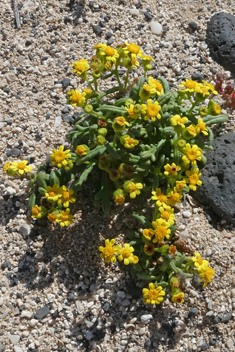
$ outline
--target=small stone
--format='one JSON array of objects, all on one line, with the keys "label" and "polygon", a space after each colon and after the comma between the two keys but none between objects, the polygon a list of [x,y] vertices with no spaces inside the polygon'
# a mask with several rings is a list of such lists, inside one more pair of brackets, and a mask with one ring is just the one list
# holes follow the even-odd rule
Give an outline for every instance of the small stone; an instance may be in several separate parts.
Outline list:
[{"label": "small stone", "polygon": [[105,34],[106,38],[106,39],[110,39],[112,35],[112,33],[110,32],[108,32]]},{"label": "small stone", "polygon": [[232,313],[227,313],[222,319],[222,323],[225,323],[226,324],[233,318]]},{"label": "small stone", "polygon": [[28,223],[24,222],[25,223],[21,223],[17,228],[18,232],[25,238],[29,235],[31,231],[31,227]]},{"label": "small stone", "polygon": [[1,79],[0,84],[0,88],[2,88],[6,87],[8,83],[6,79],[4,78],[5,79]]},{"label": "small stone", "polygon": [[25,56],[21,55],[17,58],[18,63],[21,63],[25,60]]},{"label": "small stone", "polygon": [[114,41],[112,39],[108,39],[107,43],[110,47],[112,45]]},{"label": "small stone", "polygon": [[144,15],[146,20],[148,21],[152,20],[152,16],[149,12],[145,12]]},{"label": "small stone", "polygon": [[21,317],[24,318],[31,318],[32,314],[30,311],[24,310],[21,312]]},{"label": "small stone", "polygon": [[207,343],[205,342],[200,345],[202,351],[204,351],[208,349],[209,347]]},{"label": "small stone", "polygon": [[18,346],[14,346],[14,351],[17,352],[24,352],[22,348]]},{"label": "small stone", "polygon": [[12,195],[16,194],[16,190],[10,186],[5,189],[6,194]]},{"label": "small stone", "polygon": [[189,235],[189,234],[188,230],[185,230],[181,232],[180,233],[179,235],[180,239],[184,239],[184,240],[188,239]]},{"label": "small stone", "polygon": [[206,313],[206,316],[213,316],[214,315],[214,311],[210,311]]},{"label": "small stone", "polygon": [[32,329],[33,328],[38,324],[38,320],[34,319],[31,319],[29,323],[29,325]]},{"label": "small stone", "polygon": [[61,124],[61,120],[62,122],[61,116],[56,116],[54,125],[55,127],[59,127]]},{"label": "small stone", "polygon": [[196,22],[192,21],[193,22],[189,22],[189,24],[188,24],[190,28],[193,32],[197,30],[198,28],[198,24]]},{"label": "small stone", "polygon": [[69,86],[70,82],[70,79],[69,78],[65,78],[61,81],[63,89],[65,89]]},{"label": "small stone", "polygon": [[123,291],[118,291],[117,294],[117,296],[121,298],[125,298],[125,292]]},{"label": "small stone", "polygon": [[201,83],[204,78],[202,74],[198,73],[196,73],[191,76],[192,80],[196,81]]},{"label": "small stone", "polygon": [[23,50],[24,50],[22,45],[19,44],[16,49],[20,54]]},{"label": "small stone", "polygon": [[140,318],[142,323],[147,324],[153,319],[153,316],[150,314],[144,314],[146,315],[142,315]]},{"label": "small stone", "polygon": [[9,335],[8,337],[10,340],[12,344],[17,345],[18,341],[19,343],[20,337],[19,335]]},{"label": "small stone", "polygon": [[37,319],[40,320],[44,318],[50,313],[50,309],[46,306],[43,307],[38,309],[35,314],[34,316],[36,320]]},{"label": "small stone", "polygon": [[231,338],[226,341],[227,347],[231,349],[232,348],[234,344],[232,339]]},{"label": "small stone", "polygon": [[10,150],[6,152],[6,155],[9,157],[18,157],[21,153],[21,151],[17,148],[14,148],[10,149]]},{"label": "small stone", "polygon": [[12,82],[16,80],[16,77],[14,73],[7,73],[6,76],[5,76],[8,82]]},{"label": "small stone", "polygon": [[190,309],[190,310],[188,314],[188,318],[195,317],[198,313],[198,308],[197,307],[193,307],[191,308]]},{"label": "small stone", "polygon": [[151,32],[152,30],[153,34],[161,35],[160,34],[162,33],[162,25],[160,23],[156,21],[152,21],[150,24]]},{"label": "small stone", "polygon": [[89,331],[86,331],[85,336],[85,337],[87,340],[91,340],[93,337],[93,333]]},{"label": "small stone", "polygon": [[27,47],[31,45],[32,43],[32,41],[28,40],[26,40],[25,45]]},{"label": "small stone", "polygon": [[100,26],[96,25],[93,27],[93,30],[95,34],[100,36],[103,32],[102,28]]},{"label": "small stone", "polygon": [[130,9],[130,14],[133,16],[138,16],[139,14],[139,10],[135,8],[134,9]]},{"label": "small stone", "polygon": [[213,338],[209,341],[209,345],[212,346],[218,346],[219,343],[218,342],[216,339],[217,338]]},{"label": "small stone", "polygon": [[0,344],[0,352],[3,352],[5,349],[5,345],[4,344]]},{"label": "small stone", "polygon": [[183,211],[182,213],[183,217],[188,218],[190,218],[192,215],[193,214],[189,211]]}]

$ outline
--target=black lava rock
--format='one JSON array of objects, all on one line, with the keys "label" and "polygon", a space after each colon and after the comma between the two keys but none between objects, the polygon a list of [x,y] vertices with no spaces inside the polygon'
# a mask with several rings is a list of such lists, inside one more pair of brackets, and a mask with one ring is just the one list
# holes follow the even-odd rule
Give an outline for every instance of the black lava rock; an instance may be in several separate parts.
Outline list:
[{"label": "black lava rock", "polygon": [[65,89],[66,89],[70,83],[70,79],[68,78],[64,78],[61,82],[64,90]]},{"label": "black lava rock", "polygon": [[190,29],[194,32],[195,31],[198,29],[198,24],[196,22],[192,21],[193,22],[189,22],[189,24],[188,24]]},{"label": "black lava rock", "polygon": [[13,157],[18,157],[21,153],[21,151],[17,148],[14,148],[10,149],[10,150],[6,152],[6,154],[9,158],[10,156]]},{"label": "black lava rock", "polygon": [[145,12],[144,15],[146,20],[148,21],[152,20],[152,16],[149,12]]},{"label": "black lava rock", "polygon": [[37,319],[40,320],[46,317],[50,312],[49,308],[46,306],[43,307],[38,309],[35,314],[34,316],[36,320]]},{"label": "black lava rock", "polygon": [[108,38],[107,43],[110,47],[112,45],[114,41],[112,39],[109,39]]},{"label": "black lava rock", "polygon": [[231,132],[215,139],[212,143],[214,150],[206,152],[207,163],[202,171],[202,186],[197,187],[197,191],[193,192],[193,197],[199,201],[202,205],[210,205],[216,215],[234,224],[235,224],[235,166],[235,133]]},{"label": "black lava rock", "polygon": [[97,35],[101,35],[103,33],[103,29],[99,26],[97,25],[96,24],[93,28],[94,33]]},{"label": "black lava rock", "polygon": [[111,16],[110,15],[106,15],[105,17],[104,15],[104,21],[107,22],[111,19]]},{"label": "black lava rock", "polygon": [[106,38],[106,39],[110,39],[112,35],[112,33],[110,32],[108,32],[105,34]]},{"label": "black lava rock", "polygon": [[223,12],[219,12],[214,15],[210,20],[207,26],[207,38],[206,40],[212,59],[218,63],[226,69],[235,74],[235,44],[234,40],[235,36],[235,16],[231,14]]},{"label": "black lava rock", "polygon": [[196,73],[191,76],[192,80],[199,82],[202,82],[203,78],[204,79],[203,75],[199,73]]},{"label": "black lava rock", "polygon": [[190,310],[188,314],[188,318],[195,317],[198,313],[198,308],[197,307],[193,307],[191,308],[190,309]]}]

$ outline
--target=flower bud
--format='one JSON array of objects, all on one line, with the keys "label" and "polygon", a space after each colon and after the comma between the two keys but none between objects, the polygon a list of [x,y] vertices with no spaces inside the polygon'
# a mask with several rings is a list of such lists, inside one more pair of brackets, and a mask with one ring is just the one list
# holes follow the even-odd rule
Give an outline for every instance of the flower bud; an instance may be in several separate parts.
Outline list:
[{"label": "flower bud", "polygon": [[151,93],[146,91],[146,90],[142,88],[139,93],[139,95],[142,101],[143,99],[143,101],[149,99],[151,97]]},{"label": "flower bud", "polygon": [[96,138],[96,143],[99,145],[104,145],[106,141],[105,137],[101,135],[98,135]]},{"label": "flower bud", "polygon": [[115,203],[119,204],[120,205],[124,203],[125,199],[125,195],[126,195],[124,191],[121,189],[117,189],[113,194],[114,199]]},{"label": "flower bud", "polygon": [[101,170],[105,170],[107,171],[109,169],[110,165],[110,161],[108,160],[108,156],[106,155],[104,155],[100,157],[99,160],[98,166]]},{"label": "flower bud", "polygon": [[203,106],[200,106],[199,110],[199,114],[203,117],[207,116],[208,112],[208,111],[207,107]]},{"label": "flower bud", "polygon": [[93,110],[93,106],[91,105],[87,105],[84,107],[84,111],[87,113],[91,113]]},{"label": "flower bud", "polygon": [[140,104],[136,104],[133,109],[134,113],[136,113],[140,114],[142,109],[142,106]]},{"label": "flower bud", "polygon": [[109,169],[109,176],[112,181],[116,181],[120,178],[120,174],[118,170],[116,169]]},{"label": "flower bud", "polygon": [[180,148],[182,148],[186,145],[186,141],[182,139],[180,139],[177,143]]},{"label": "flower bud", "polygon": [[104,137],[107,135],[108,130],[105,128],[101,128],[99,129],[98,130],[98,134]]}]

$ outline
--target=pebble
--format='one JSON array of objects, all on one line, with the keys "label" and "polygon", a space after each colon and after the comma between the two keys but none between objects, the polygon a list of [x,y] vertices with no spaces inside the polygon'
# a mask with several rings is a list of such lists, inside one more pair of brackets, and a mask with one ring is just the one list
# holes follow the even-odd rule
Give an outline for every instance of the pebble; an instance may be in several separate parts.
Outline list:
[{"label": "pebble", "polygon": [[18,341],[19,343],[20,337],[19,335],[9,335],[8,337],[10,340],[12,344],[17,345]]},{"label": "pebble", "polygon": [[25,238],[29,235],[31,231],[31,227],[28,223],[24,222],[25,223],[21,223],[17,228],[18,232]]},{"label": "pebble", "polygon": [[189,234],[188,230],[183,230],[185,231],[181,231],[179,234],[180,239],[184,239],[185,240],[189,238]]},{"label": "pebble", "polygon": [[139,10],[135,8],[136,9],[130,9],[130,14],[133,16],[138,16],[139,14]]},{"label": "pebble", "polygon": [[193,214],[189,211],[183,211],[182,214],[185,218],[190,218],[192,215]]},{"label": "pebble", "polygon": [[35,319],[41,320],[47,316],[50,312],[50,310],[47,306],[43,306],[45,307],[40,308],[36,311],[35,316],[34,314]]},{"label": "pebble", "polygon": [[33,328],[38,324],[38,320],[34,319],[31,319],[29,323],[29,325],[32,329]]},{"label": "pebble", "polygon": [[153,34],[161,35],[160,34],[162,33],[162,25],[160,23],[156,21],[152,21],[150,24],[151,32],[152,30]]},{"label": "pebble", "polygon": [[86,339],[89,340],[93,339],[93,333],[89,331],[86,331],[85,334]]},{"label": "pebble", "polygon": [[59,127],[61,124],[62,120],[61,116],[56,116],[54,125],[55,127]]},{"label": "pebble", "polygon": [[234,345],[233,341],[231,338],[227,340],[226,343],[227,347],[231,349]]},{"label": "pebble", "polygon": [[18,157],[21,153],[21,151],[17,148],[13,148],[9,150],[6,152],[6,155],[9,157]]},{"label": "pebble", "polygon": [[189,318],[194,317],[198,314],[198,308],[196,307],[191,307],[189,311],[188,316]]},{"label": "pebble", "polygon": [[29,318],[33,315],[32,314],[30,311],[24,310],[21,312],[21,317],[24,318]]},{"label": "pebble", "polygon": [[144,314],[146,315],[142,315],[140,318],[142,323],[147,324],[153,319],[153,316],[150,314]]},{"label": "pebble", "polygon": [[96,24],[93,28],[94,33],[99,36],[103,33],[103,28],[102,30],[101,26],[97,25]]}]

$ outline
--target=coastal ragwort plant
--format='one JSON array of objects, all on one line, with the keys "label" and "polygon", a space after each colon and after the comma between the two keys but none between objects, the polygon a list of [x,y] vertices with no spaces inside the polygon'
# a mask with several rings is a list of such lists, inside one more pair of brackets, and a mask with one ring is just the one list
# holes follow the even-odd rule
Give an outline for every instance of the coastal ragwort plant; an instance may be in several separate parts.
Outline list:
[{"label": "coastal ragwort plant", "polygon": [[[118,205],[141,196],[150,197],[154,210],[151,220],[143,215],[133,214],[142,224],[142,230],[126,229],[126,236],[130,243],[115,245],[115,239],[105,241],[105,246],[99,247],[100,255],[105,262],[123,261],[125,266],[132,267],[138,278],[149,281],[149,288],[143,288],[143,298],[145,303],[158,304],[163,300],[167,291],[171,292],[172,301],[180,303],[184,301],[184,282],[195,274],[199,275],[204,287],[211,282],[214,271],[198,252],[193,254],[187,246],[179,246],[174,233],[176,229],[175,223],[174,206],[181,201],[184,193],[194,190],[202,184],[200,170],[206,162],[204,149],[212,149],[213,131],[209,126],[227,121],[227,116],[222,114],[220,106],[212,99],[217,93],[213,85],[205,81],[201,83],[187,79],[181,83],[176,91],[171,90],[166,78],[147,76],[148,71],[152,70],[153,57],[144,55],[139,46],[134,43],[127,43],[119,45],[115,48],[100,43],[95,45],[96,53],[90,60],[82,59],[72,64],[72,71],[88,85],[82,91],[75,89],[68,91],[67,103],[84,110],[74,122],[74,129],[65,135],[71,142],[71,149],[55,148],[50,156],[51,163],[42,165],[33,174],[26,161],[6,163],[3,170],[9,175],[29,178],[29,185],[32,189],[29,201],[30,216],[42,224],[47,220],[53,223],[59,223],[60,227],[69,226],[73,221],[73,216],[70,212],[70,204],[75,202],[77,193],[90,175],[94,188],[94,204],[101,207],[105,214],[110,213],[111,199]],[[111,78],[117,84],[112,88],[101,91],[99,85],[102,81]],[[145,75],[131,81],[130,72],[141,65]],[[121,77],[119,67],[126,69],[126,73]]]}]

